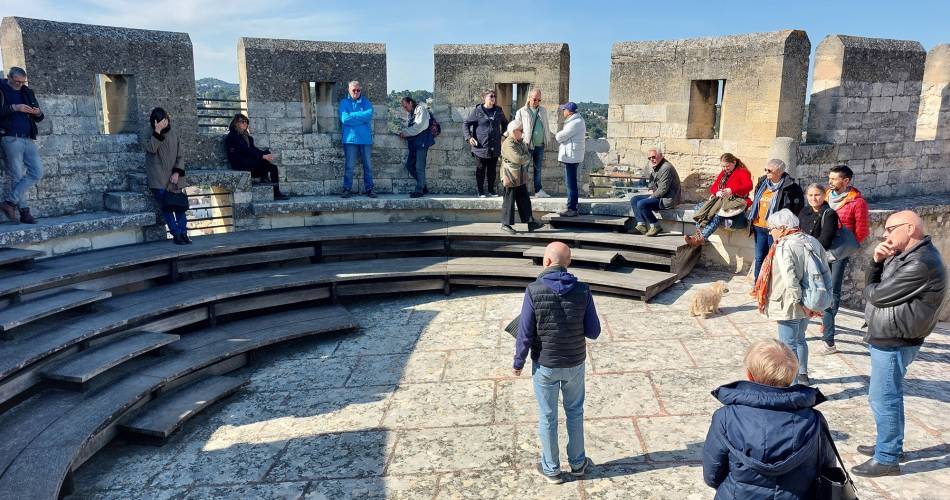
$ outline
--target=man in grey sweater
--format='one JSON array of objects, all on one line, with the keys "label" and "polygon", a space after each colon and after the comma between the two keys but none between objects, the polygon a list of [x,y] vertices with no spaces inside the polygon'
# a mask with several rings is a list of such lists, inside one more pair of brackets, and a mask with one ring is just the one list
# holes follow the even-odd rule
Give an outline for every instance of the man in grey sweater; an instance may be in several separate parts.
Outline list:
[{"label": "man in grey sweater", "polygon": [[647,158],[651,168],[648,184],[649,194],[634,196],[631,200],[632,209],[637,220],[636,231],[650,237],[656,236],[661,232],[654,211],[673,208],[679,202],[681,189],[679,176],[672,164],[665,159],[660,148],[649,148]]}]

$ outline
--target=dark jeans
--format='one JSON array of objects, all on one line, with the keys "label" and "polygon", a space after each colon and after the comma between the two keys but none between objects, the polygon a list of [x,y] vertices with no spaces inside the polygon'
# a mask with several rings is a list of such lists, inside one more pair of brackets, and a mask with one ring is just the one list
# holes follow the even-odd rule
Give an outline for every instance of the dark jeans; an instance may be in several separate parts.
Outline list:
[{"label": "dark jeans", "polygon": [[507,225],[511,225],[515,223],[514,214],[514,206],[517,205],[517,209],[522,223],[527,223],[532,217],[532,211],[529,193],[525,184],[512,188],[505,188],[503,194],[502,216],[501,223]]},{"label": "dark jeans", "polygon": [[823,312],[822,322],[824,329],[822,339],[827,345],[831,346],[835,345],[834,337],[836,332],[835,317],[838,311],[841,299],[841,290],[845,272],[849,262],[850,258],[846,258],[830,263],[830,268],[833,282],[832,287],[833,302],[832,306]]},{"label": "dark jeans", "polygon": [[[171,212],[162,210],[162,214],[169,232],[174,235],[185,234],[187,231],[187,220],[185,211],[181,211]],[[159,207],[161,208],[163,195],[164,190],[151,188],[151,191]]]},{"label": "dark jeans", "polygon": [[487,172],[487,191],[489,193],[495,193],[495,187],[497,167],[498,157],[485,158],[477,157],[478,165],[476,168],[476,180],[478,193],[483,195],[486,191],[483,187]]},{"label": "dark jeans", "polygon": [[563,163],[565,170],[565,182],[567,194],[567,208],[576,211],[578,206],[578,189],[577,176],[579,163]]},{"label": "dark jeans", "polygon": [[279,183],[279,178],[277,166],[264,159],[260,159],[251,166],[247,167],[234,167],[234,170],[250,172],[253,178],[257,178],[264,182]]},{"label": "dark jeans", "polygon": [[753,226],[753,230],[755,245],[754,277],[757,280],[763,262],[770,248],[773,243],[773,239],[766,228],[755,226]]},{"label": "dark jeans", "polygon": [[544,146],[538,146],[531,150],[534,173],[533,171],[534,180],[534,194],[542,190],[542,180],[541,182],[542,167],[544,155]]},{"label": "dark jeans", "polygon": [[638,223],[655,225],[658,221],[653,212],[659,210],[661,206],[661,202],[659,198],[655,198],[650,195],[636,195],[630,200],[634,215]]},{"label": "dark jeans", "polygon": [[414,192],[422,193],[426,186],[426,174],[427,156],[428,148],[409,148],[405,165],[406,170],[412,178],[416,180],[416,185]]}]

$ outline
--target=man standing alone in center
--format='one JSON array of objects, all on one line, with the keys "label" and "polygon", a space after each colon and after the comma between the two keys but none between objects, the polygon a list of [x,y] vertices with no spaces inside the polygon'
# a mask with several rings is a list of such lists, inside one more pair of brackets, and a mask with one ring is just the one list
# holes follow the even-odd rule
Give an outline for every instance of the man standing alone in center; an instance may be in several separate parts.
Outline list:
[{"label": "man standing alone in center", "polygon": [[567,451],[572,476],[582,477],[593,462],[585,455],[583,423],[585,384],[586,339],[596,339],[602,331],[589,287],[566,270],[572,256],[569,247],[560,241],[547,245],[543,259],[544,269],[536,281],[527,286],[521,312],[513,366],[513,375],[520,376],[529,353],[532,360],[532,378],[539,411],[539,435],[542,451],[537,470],[549,483],[558,484],[564,482],[560,469],[557,428],[559,395],[563,395],[563,399],[568,437]]}]

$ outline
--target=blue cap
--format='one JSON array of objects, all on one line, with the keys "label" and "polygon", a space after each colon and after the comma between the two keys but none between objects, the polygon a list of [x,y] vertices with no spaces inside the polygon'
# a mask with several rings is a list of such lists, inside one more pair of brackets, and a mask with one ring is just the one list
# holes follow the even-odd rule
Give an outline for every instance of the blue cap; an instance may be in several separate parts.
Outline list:
[{"label": "blue cap", "polygon": [[560,105],[558,109],[561,110],[565,110],[565,109],[571,112],[572,113],[576,113],[577,111],[577,105],[573,102],[569,101],[564,104]]}]

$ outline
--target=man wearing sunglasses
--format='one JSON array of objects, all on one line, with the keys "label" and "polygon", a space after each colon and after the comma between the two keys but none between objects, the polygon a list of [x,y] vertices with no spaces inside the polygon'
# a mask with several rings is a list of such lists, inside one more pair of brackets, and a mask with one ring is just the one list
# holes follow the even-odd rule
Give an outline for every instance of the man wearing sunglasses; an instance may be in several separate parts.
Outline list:
[{"label": "man wearing sunglasses", "polygon": [[679,202],[681,189],[681,185],[678,173],[670,162],[664,158],[662,150],[658,147],[647,149],[647,159],[651,169],[648,182],[649,194],[633,196],[630,201],[637,223],[635,231],[650,237],[657,236],[661,231],[654,211],[673,208]]},{"label": "man wearing sunglasses", "polygon": [[43,177],[43,169],[38,150],[34,142],[36,138],[38,129],[36,124],[44,119],[44,115],[32,90],[26,85],[27,77],[25,70],[18,67],[11,67],[7,78],[0,81],[0,143],[5,154],[7,167],[9,171],[11,188],[0,205],[0,209],[11,221],[32,224],[37,223],[28,206],[27,191]]},{"label": "man wearing sunglasses", "polygon": [[516,112],[515,118],[523,123],[525,141],[532,155],[534,181],[533,182],[535,197],[540,198],[546,198],[550,196],[542,189],[541,173],[544,156],[545,144],[550,142],[548,138],[550,131],[548,124],[547,110],[541,105],[542,99],[541,89],[533,88],[528,94],[526,104]]},{"label": "man wearing sunglasses", "polygon": [[857,452],[872,457],[851,470],[856,476],[874,477],[900,474],[899,462],[903,459],[904,416],[902,383],[908,367],[915,358],[924,340],[932,331],[938,320],[938,315],[947,293],[947,273],[941,255],[924,231],[922,219],[912,211],[900,211],[888,217],[882,236],[884,241],[875,248],[863,295],[866,303],[864,314],[869,328],[865,337],[870,353],[869,403],[875,420],[877,436],[875,444],[858,446]]},{"label": "man wearing sunglasses", "polygon": [[342,124],[342,140],[344,151],[344,173],[342,198],[347,198],[351,196],[354,169],[358,154],[361,158],[363,169],[363,179],[365,194],[372,199],[377,197],[373,190],[374,186],[371,161],[373,106],[369,100],[362,96],[361,84],[357,81],[351,81],[348,85],[348,96],[341,101],[339,107],[339,117]]}]

